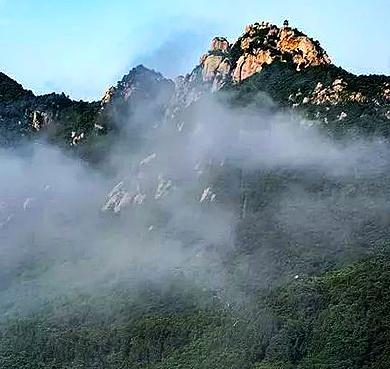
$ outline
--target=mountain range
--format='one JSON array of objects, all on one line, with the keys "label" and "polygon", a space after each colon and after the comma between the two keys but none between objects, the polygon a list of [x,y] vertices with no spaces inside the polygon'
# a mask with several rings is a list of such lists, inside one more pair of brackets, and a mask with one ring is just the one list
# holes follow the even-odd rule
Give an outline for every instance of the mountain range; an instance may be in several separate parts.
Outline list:
[{"label": "mountain range", "polygon": [[224,37],[216,37],[191,73],[171,80],[139,64],[103,94],[102,100],[92,102],[74,101],[63,93],[37,96],[0,72],[0,253],[0,368],[168,368],[329,369],[388,368],[390,364],[390,206],[390,153],[388,143],[390,132],[390,76],[381,75],[357,76],[333,64],[321,44],[285,22],[280,26],[265,22],[250,24],[233,44]]},{"label": "mountain range", "polygon": [[133,69],[114,86],[107,90],[100,101],[90,103],[72,100],[64,94],[35,95],[2,73],[0,75],[0,112],[2,145],[8,145],[17,142],[23,138],[45,135],[49,140],[72,146],[106,133],[119,119],[115,114],[120,115],[123,109],[136,109],[137,104],[159,97],[158,103],[168,116],[170,111],[186,108],[199,98],[204,92],[231,91],[237,104],[256,104],[255,97],[258,91],[267,93],[279,107],[295,109],[313,124],[321,125],[330,132],[343,132],[352,130],[364,134],[380,134],[387,137],[390,118],[390,78],[384,75],[356,76],[332,64],[329,58],[318,42],[309,38],[301,32],[288,26],[288,22],[280,28],[275,25],[263,22],[247,26],[243,34],[232,45],[225,37],[214,37],[209,51],[200,58],[200,62],[190,74],[177,77],[175,81],[167,80],[159,73],[140,66]]}]

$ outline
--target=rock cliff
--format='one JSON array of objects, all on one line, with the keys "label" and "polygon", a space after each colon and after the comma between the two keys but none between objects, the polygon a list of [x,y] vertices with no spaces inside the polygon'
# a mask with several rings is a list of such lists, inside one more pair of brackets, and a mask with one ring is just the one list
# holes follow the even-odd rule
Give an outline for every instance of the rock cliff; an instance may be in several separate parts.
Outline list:
[{"label": "rock cliff", "polygon": [[234,81],[241,81],[260,71],[264,64],[270,64],[276,60],[295,63],[297,71],[310,66],[330,64],[330,60],[326,53],[320,46],[318,42],[314,41],[299,31],[286,26],[279,28],[275,25],[271,25],[263,22],[262,24],[257,23],[247,26],[244,33],[234,46],[236,49],[236,54],[240,55],[238,59],[232,76]]},{"label": "rock cliff", "polygon": [[235,82],[239,82],[262,70],[263,66],[278,61],[293,63],[297,71],[310,66],[331,64],[330,60],[326,53],[321,47],[318,42],[313,40],[296,29],[289,27],[287,22],[280,28],[273,24],[264,22],[260,23],[255,23],[247,26],[244,32],[234,44],[230,44],[226,38],[222,37],[215,37],[211,43],[210,50],[200,58],[200,66],[202,73],[202,81],[211,83],[213,91],[220,89],[226,81],[231,80]]}]

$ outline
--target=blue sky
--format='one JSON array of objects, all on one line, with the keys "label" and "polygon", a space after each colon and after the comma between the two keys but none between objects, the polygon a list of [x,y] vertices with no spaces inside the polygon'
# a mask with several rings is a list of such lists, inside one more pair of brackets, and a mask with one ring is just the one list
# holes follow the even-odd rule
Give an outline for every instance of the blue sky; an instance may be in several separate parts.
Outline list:
[{"label": "blue sky", "polygon": [[390,74],[390,0],[353,1],[346,0],[310,1],[290,0],[266,1],[254,0],[232,1],[228,0],[170,1],[142,0],[0,0],[0,70],[37,94],[63,91],[72,98],[88,100],[99,99],[108,86],[114,84],[133,67],[140,63],[157,70],[169,77],[187,73],[197,64],[201,54],[207,50],[212,37],[219,35],[233,41],[240,35],[247,24],[263,20],[278,24],[287,18],[291,25],[298,28],[321,43],[335,64],[357,74]]}]

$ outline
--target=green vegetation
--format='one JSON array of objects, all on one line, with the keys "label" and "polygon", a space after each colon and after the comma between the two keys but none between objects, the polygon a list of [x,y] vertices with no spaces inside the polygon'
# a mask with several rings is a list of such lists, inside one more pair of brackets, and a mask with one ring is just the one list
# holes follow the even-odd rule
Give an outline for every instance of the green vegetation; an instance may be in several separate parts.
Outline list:
[{"label": "green vegetation", "polygon": [[390,301],[390,264],[388,258],[378,258],[361,262],[337,272],[330,273],[321,281],[326,304],[326,308],[321,311],[314,327],[308,355],[304,367],[309,368],[321,363],[323,368],[388,368],[390,364],[390,320],[388,312]]},{"label": "green vegetation", "polygon": [[299,351],[294,354],[298,360],[297,367],[306,369],[318,367],[323,368],[387,368],[390,360],[390,320],[388,316],[388,308],[390,301],[389,285],[390,281],[389,258],[383,256],[379,258],[371,258],[352,265],[346,268],[304,281],[296,281],[277,290],[271,296],[271,302],[277,315],[286,318],[287,325],[298,338],[301,331],[300,340],[295,341]]},{"label": "green vegetation", "polygon": [[70,99],[63,93],[59,95],[54,93],[37,97],[30,91],[26,90],[20,85],[2,73],[0,73],[0,124],[0,140],[3,141],[2,146],[7,146],[19,143],[21,139],[33,137],[35,133],[32,124],[34,111],[43,112],[49,116],[51,121],[47,131],[41,134],[51,142],[63,147],[69,148],[71,141],[71,132],[74,131],[78,134],[83,133],[88,136],[92,131],[100,105],[99,101],[91,103],[81,101],[77,102]]},{"label": "green vegetation", "polygon": [[[297,104],[295,108],[299,113],[304,115],[308,120],[320,125],[333,137],[349,137],[359,135],[373,135],[390,136],[390,121],[386,116],[387,111],[390,110],[390,102],[381,95],[385,84],[390,81],[389,77],[383,75],[357,76],[333,65],[309,67],[297,72],[293,64],[285,62],[275,62],[265,66],[261,72],[255,74],[238,85],[229,85],[224,88],[234,92],[233,104],[240,106],[257,105],[256,101],[259,91],[265,92],[277,103],[280,108],[289,109]],[[346,87],[337,97],[337,101],[330,101],[319,104],[303,104],[304,97],[311,97],[319,82],[325,88],[332,89],[332,85],[336,79],[341,79],[346,82]],[[350,98],[355,93],[359,93],[364,96],[364,101],[354,101]],[[342,112],[346,114],[345,118],[339,119]]]},{"label": "green vegetation", "polygon": [[[307,369],[316,367],[348,369],[369,368],[388,368],[390,357],[390,318],[388,312],[390,301],[390,259],[386,256],[370,258],[339,270],[329,272],[321,276],[292,278],[281,286],[270,291],[265,290],[249,303],[229,305],[204,293],[186,290],[176,284],[174,291],[157,294],[145,291],[135,299],[134,294],[118,296],[112,303],[120,305],[120,309],[109,310],[99,318],[92,316],[98,300],[91,300],[77,312],[77,301],[69,301],[63,305],[74,304],[75,315],[60,319],[49,310],[39,316],[14,320],[3,323],[0,335],[0,368],[146,368],[150,369],[187,368],[248,368],[252,369],[291,368]],[[188,304],[177,310],[179,300]],[[110,291],[104,298],[114,297]],[[147,299],[142,303],[140,299],[142,295]]]}]

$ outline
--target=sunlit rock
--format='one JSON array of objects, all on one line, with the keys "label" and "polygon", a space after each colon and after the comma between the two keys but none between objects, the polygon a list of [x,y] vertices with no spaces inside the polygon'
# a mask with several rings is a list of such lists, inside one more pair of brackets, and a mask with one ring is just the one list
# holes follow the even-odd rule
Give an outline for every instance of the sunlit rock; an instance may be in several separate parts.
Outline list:
[{"label": "sunlit rock", "polygon": [[225,52],[229,49],[230,45],[227,39],[223,37],[215,37],[212,41],[210,47],[210,51],[214,51],[212,52],[219,51]]},{"label": "sunlit rock", "polygon": [[101,100],[101,105],[103,106],[109,103],[111,100],[115,92],[115,88],[112,86],[109,87],[109,88],[104,94]]},{"label": "sunlit rock", "polygon": [[244,33],[235,46],[236,50],[238,46],[241,55],[237,61],[236,66],[232,74],[233,80],[237,82],[241,81],[256,73],[260,72],[265,64],[270,64],[276,60],[293,62],[296,66],[297,70],[310,66],[324,64],[330,64],[330,60],[325,51],[320,47],[318,43],[312,40],[298,31],[287,26],[285,21],[283,27],[279,28],[275,25],[271,25],[263,22],[262,24],[257,23],[247,26]]},{"label": "sunlit rock", "polygon": [[52,122],[52,117],[49,113],[41,111],[34,111],[32,117],[32,126],[34,130],[38,131],[47,126]]}]

